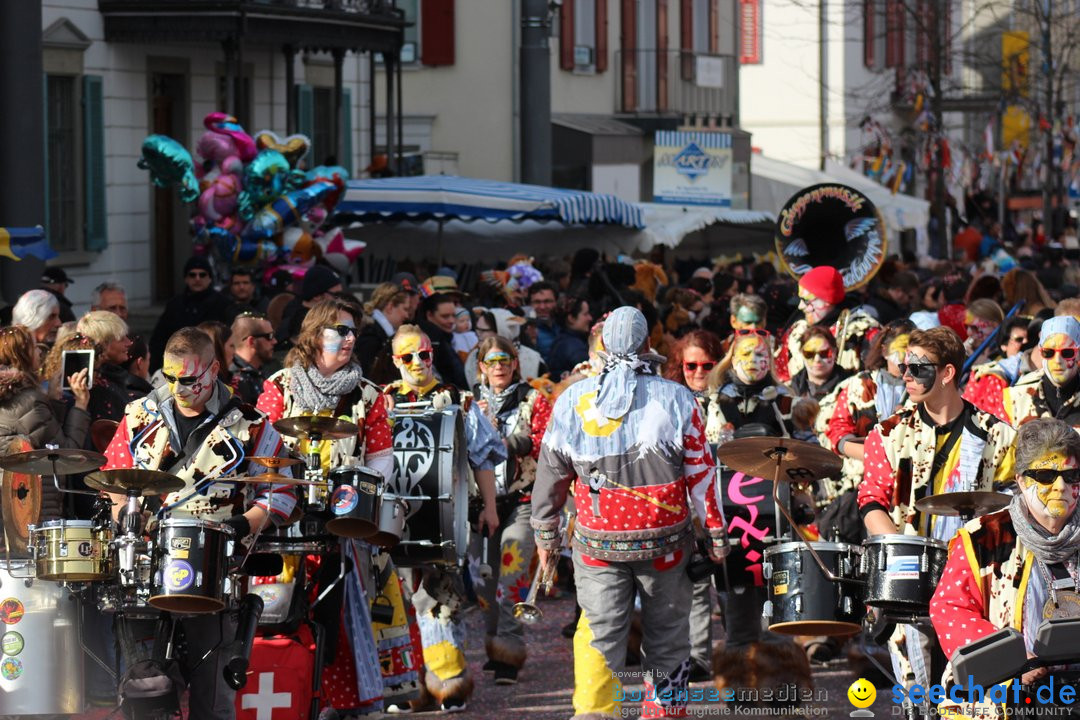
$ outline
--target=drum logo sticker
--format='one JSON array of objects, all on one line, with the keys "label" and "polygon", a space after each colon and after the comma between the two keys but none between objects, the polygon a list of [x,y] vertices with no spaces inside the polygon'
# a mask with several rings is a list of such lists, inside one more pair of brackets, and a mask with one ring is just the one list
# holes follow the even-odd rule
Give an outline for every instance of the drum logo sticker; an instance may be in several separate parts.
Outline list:
[{"label": "drum logo sticker", "polygon": [[396,421],[393,438],[395,467],[396,490],[403,494],[408,494],[427,476],[434,462],[436,449],[435,438],[430,428],[412,418],[404,417]]},{"label": "drum logo sticker", "polygon": [[778,595],[785,595],[788,591],[788,586],[789,578],[788,571],[778,571],[773,573],[772,577],[773,585],[773,594]]},{"label": "drum logo sticker", "polygon": [[12,681],[18,679],[21,675],[23,671],[23,663],[19,659],[12,657],[5,658],[0,665],[0,674],[5,680]]},{"label": "drum logo sticker", "polygon": [[192,540],[188,537],[174,537],[170,538],[169,545],[170,549],[175,550],[190,550]]},{"label": "drum logo sticker", "polygon": [[361,482],[358,486],[360,491],[371,496],[377,492],[377,487],[373,483],[367,482]]},{"label": "drum logo sticker", "polygon": [[886,569],[886,580],[918,580],[920,576],[920,557],[917,555],[902,555],[888,558]]},{"label": "drum logo sticker", "polygon": [[87,541],[79,542],[78,549],[78,554],[82,557],[92,557],[94,554],[93,547],[91,543]]},{"label": "drum logo sticker", "polygon": [[9,597],[0,602],[0,622],[9,625],[17,624],[23,617],[25,610],[23,603],[15,597]]},{"label": "drum logo sticker", "polygon": [[15,656],[20,654],[24,648],[24,641],[23,637],[20,633],[13,631],[7,631],[0,639],[0,647],[4,655]]},{"label": "drum logo sticker", "polygon": [[359,500],[356,490],[351,485],[342,485],[335,489],[332,498],[332,512],[336,515],[346,515],[357,507]]},{"label": "drum logo sticker", "polygon": [[165,584],[171,591],[182,591],[191,587],[194,583],[195,575],[191,564],[184,560],[176,560],[170,562],[164,572]]}]

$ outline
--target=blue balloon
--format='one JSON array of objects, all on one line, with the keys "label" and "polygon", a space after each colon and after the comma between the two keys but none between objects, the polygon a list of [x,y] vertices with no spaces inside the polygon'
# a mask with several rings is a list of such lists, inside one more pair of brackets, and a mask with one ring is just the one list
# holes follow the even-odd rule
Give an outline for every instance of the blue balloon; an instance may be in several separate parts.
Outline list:
[{"label": "blue balloon", "polygon": [[303,173],[299,171],[292,171],[288,161],[282,153],[271,149],[263,149],[244,169],[244,188],[239,197],[239,216],[245,221],[250,220],[258,209],[296,187],[303,181]]},{"label": "blue balloon", "polygon": [[149,170],[153,182],[157,187],[166,189],[178,184],[181,199],[185,202],[193,202],[199,197],[199,187],[194,171],[194,164],[190,153],[177,141],[167,136],[154,134],[145,138],[142,145],[142,156],[137,163],[139,168]]},{"label": "blue balloon", "polygon": [[310,210],[339,188],[332,181],[319,181],[304,188],[287,193],[261,209],[248,224],[241,235],[243,241],[265,240],[271,238],[285,228],[298,222]]}]

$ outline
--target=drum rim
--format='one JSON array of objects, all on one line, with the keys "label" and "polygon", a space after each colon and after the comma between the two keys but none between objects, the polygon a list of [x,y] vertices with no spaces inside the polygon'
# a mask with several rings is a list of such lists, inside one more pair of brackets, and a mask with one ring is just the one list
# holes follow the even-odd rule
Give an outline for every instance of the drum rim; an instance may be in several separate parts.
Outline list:
[{"label": "drum rim", "polygon": [[156,534],[159,534],[164,528],[173,527],[196,527],[205,528],[232,535],[236,534],[234,529],[224,523],[217,521],[202,520],[194,518],[170,518],[159,521]]},{"label": "drum rim", "polygon": [[869,545],[919,545],[944,550],[948,550],[948,544],[944,541],[933,538],[921,536],[900,534],[879,534],[870,536],[863,540],[862,546],[866,547]]},{"label": "drum rim", "polygon": [[378,478],[378,484],[382,484],[384,480],[384,476],[377,471],[367,466],[361,465],[351,465],[349,466],[341,466],[331,469],[327,474],[328,479],[347,472],[357,472],[361,474],[372,476]]},{"label": "drum rim", "polygon": [[94,528],[94,520],[72,519],[55,519],[46,521],[38,525],[28,524],[28,531],[51,529],[59,527],[65,527]]},{"label": "drum rim", "polygon": [[838,552],[843,552],[850,549],[861,553],[863,548],[859,545],[844,543],[820,542],[817,541],[806,543],[799,541],[790,541],[775,545],[765,549],[763,556],[768,557],[772,555],[780,554],[798,548],[805,551],[808,544],[813,547],[815,551]]}]

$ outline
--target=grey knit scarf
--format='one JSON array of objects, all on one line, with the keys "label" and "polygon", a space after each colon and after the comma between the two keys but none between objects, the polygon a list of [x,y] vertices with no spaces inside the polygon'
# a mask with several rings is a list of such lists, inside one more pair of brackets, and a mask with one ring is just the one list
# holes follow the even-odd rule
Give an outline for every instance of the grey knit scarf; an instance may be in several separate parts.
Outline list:
[{"label": "grey knit scarf", "polygon": [[1056,563],[1074,559],[1080,549],[1080,512],[1074,512],[1060,532],[1055,535],[1048,535],[1031,515],[1021,491],[1013,497],[1008,509],[1016,532],[1024,546],[1032,551],[1036,558],[1044,563]]},{"label": "grey knit scarf", "polygon": [[361,367],[354,363],[350,363],[329,376],[325,376],[314,366],[305,369],[295,364],[291,369],[290,389],[299,405],[299,409],[315,413],[336,407],[341,397],[354,390],[362,378]]}]

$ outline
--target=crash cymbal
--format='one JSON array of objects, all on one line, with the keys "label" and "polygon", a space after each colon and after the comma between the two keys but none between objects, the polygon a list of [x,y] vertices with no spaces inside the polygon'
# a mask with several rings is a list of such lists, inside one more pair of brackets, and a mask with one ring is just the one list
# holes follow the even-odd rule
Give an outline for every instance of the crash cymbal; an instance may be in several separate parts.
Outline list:
[{"label": "crash cymbal", "polygon": [[315,436],[325,440],[341,439],[356,436],[358,432],[358,426],[350,422],[326,416],[297,416],[280,419],[272,425],[285,436],[304,438]]},{"label": "crash cymbal", "polygon": [[[11,548],[12,553],[22,558],[28,554],[29,525],[40,523],[41,503],[41,478],[37,475],[4,470],[0,470],[0,511],[2,511],[3,529]],[[20,437],[16,437],[11,440],[6,449],[12,452],[18,453],[30,449],[30,443]],[[4,540],[0,537],[0,547]]]},{"label": "crash cymbal", "polygon": [[158,471],[134,468],[135,469],[118,469],[99,471],[89,475],[84,479],[87,486],[100,491],[118,494],[136,494],[142,496],[157,496],[180,490],[185,486],[184,481],[169,473]]},{"label": "crash cymbal", "polygon": [[915,508],[921,512],[944,516],[961,516],[974,517],[996,512],[1005,508],[1011,503],[1012,496],[1002,493],[986,491],[971,491],[969,492],[951,492],[928,496],[916,501]]},{"label": "crash cymbal", "polygon": [[300,478],[295,478],[288,476],[275,473],[266,473],[264,474],[222,478],[221,482],[232,482],[252,484],[271,484],[277,486],[289,486],[326,484]]},{"label": "crash cymbal", "polygon": [[800,481],[829,477],[840,472],[842,460],[832,452],[818,445],[783,437],[752,437],[732,440],[716,448],[717,459],[732,469],[756,477],[772,479],[779,459],[780,471],[779,480]]},{"label": "crash cymbal", "polygon": [[247,459],[251,462],[260,465],[269,469],[279,469],[285,467],[289,467],[302,464],[304,462],[298,458],[284,457],[264,457],[254,456]]},{"label": "crash cymbal", "polygon": [[107,460],[101,453],[75,449],[58,449],[31,450],[0,457],[0,468],[16,472],[51,476],[54,472],[54,460],[56,474],[61,475],[75,474],[95,470],[103,466]]}]

